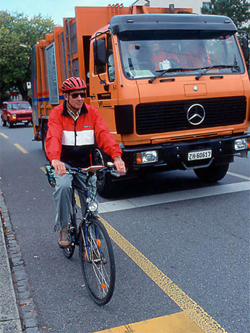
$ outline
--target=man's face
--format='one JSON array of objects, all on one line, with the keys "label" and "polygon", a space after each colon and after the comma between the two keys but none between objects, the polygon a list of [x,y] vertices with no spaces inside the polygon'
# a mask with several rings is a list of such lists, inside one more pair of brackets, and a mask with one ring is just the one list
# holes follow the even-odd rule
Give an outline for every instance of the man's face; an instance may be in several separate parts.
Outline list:
[{"label": "man's face", "polygon": [[85,98],[86,91],[82,89],[83,90],[75,90],[66,94],[64,94],[65,100],[69,102],[69,103],[73,108],[77,109],[77,110],[81,108],[84,102],[84,98]]}]

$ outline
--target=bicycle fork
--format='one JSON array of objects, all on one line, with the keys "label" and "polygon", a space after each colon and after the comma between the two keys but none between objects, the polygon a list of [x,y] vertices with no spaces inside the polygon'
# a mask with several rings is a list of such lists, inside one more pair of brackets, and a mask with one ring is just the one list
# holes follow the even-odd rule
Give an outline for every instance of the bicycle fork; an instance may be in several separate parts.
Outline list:
[{"label": "bicycle fork", "polygon": [[[84,251],[84,259],[89,262],[94,262],[98,260],[100,260],[100,249],[101,245],[100,241],[98,237],[98,231],[96,226],[91,226],[91,223],[85,220],[82,225],[81,228],[81,234],[83,239]],[[93,229],[95,230],[90,230],[91,227],[95,228]],[[91,235],[92,231],[94,233]]]}]

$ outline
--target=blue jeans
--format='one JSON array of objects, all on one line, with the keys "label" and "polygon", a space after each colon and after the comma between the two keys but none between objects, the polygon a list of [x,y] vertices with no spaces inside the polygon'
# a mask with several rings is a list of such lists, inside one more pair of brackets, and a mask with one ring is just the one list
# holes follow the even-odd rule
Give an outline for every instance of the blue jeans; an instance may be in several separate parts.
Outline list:
[{"label": "blue jeans", "polygon": [[[72,187],[73,175],[67,174],[60,176],[55,174],[56,183],[55,190],[53,194],[56,209],[55,230],[58,231],[62,228],[67,228],[70,221],[70,217],[72,213],[72,194],[73,190]],[[88,183],[89,189],[89,193],[92,200],[98,204],[97,198],[96,196],[97,192],[96,183],[97,178],[94,173],[89,179]],[[87,178],[85,174],[78,173],[74,177],[74,181],[78,187],[84,190],[86,188],[86,184]],[[84,193],[78,192],[81,204],[82,216],[84,216],[86,209],[86,198]],[[97,216],[98,212],[97,211],[92,214]]]}]

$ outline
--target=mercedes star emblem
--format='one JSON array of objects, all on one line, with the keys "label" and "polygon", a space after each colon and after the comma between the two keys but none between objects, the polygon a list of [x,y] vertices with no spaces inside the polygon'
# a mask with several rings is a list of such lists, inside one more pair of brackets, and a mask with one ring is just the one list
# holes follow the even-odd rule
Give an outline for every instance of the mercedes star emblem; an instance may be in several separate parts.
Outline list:
[{"label": "mercedes star emblem", "polygon": [[187,112],[187,119],[190,124],[195,126],[200,124],[204,121],[205,117],[205,110],[203,106],[199,104],[194,104],[190,106]]}]

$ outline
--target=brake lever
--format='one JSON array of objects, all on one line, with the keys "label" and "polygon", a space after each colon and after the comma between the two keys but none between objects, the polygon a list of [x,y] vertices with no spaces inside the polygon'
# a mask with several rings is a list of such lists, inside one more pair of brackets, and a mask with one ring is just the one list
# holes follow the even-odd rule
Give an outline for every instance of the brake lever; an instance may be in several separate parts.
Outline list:
[{"label": "brake lever", "polygon": [[127,172],[126,170],[123,174],[118,173],[116,169],[114,167],[114,163],[112,162],[107,162],[107,168],[108,170],[111,174],[112,175],[115,177],[120,178],[118,177],[125,176]]}]

